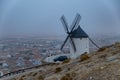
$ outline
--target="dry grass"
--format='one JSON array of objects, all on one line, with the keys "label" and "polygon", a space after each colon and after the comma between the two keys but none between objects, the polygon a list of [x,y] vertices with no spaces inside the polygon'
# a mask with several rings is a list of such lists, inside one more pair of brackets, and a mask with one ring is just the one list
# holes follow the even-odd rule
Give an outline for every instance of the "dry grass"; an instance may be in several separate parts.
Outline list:
[{"label": "dry grass", "polygon": [[[119,59],[120,55],[120,47],[115,47],[118,46],[120,45],[120,44],[116,43],[116,44],[111,46],[105,47],[100,49],[98,53],[98,51],[90,54],[85,53],[81,55],[79,59],[75,60],[67,60],[63,62],[64,63],[58,65],[54,65],[50,64],[50,66],[44,66],[42,67],[43,71],[41,72],[38,71],[34,72],[35,71],[31,72],[28,73],[24,76],[21,75],[21,79],[20,76],[12,79],[10,80],[120,80],[120,57]],[[107,61],[108,58],[111,57],[115,57],[113,56],[117,56],[116,58],[111,61]],[[82,61],[84,62],[79,62],[79,60]],[[11,79],[7,79],[5,80],[9,80]],[[67,63],[69,64],[66,64]]]}]

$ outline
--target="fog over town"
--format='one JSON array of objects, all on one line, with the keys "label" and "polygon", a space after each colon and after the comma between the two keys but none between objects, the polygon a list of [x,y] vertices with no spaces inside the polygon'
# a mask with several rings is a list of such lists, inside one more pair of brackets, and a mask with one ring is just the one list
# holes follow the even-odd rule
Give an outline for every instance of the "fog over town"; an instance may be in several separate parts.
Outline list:
[{"label": "fog over town", "polygon": [[66,17],[69,25],[71,25],[72,22],[76,14],[76,13],[80,13],[81,17],[82,17],[80,23],[81,27],[90,35],[92,36],[93,34],[95,35],[99,34],[102,35],[106,33],[107,34],[120,34],[119,30],[120,28],[120,11],[119,0],[86,0],[88,1],[80,0],[65,0],[67,1],[62,0],[58,1],[54,0],[53,1],[41,0],[35,0],[37,1],[29,0],[1,0],[0,3],[0,36],[13,36],[17,35],[38,36],[64,36],[65,34],[63,27],[60,21],[60,17],[64,14]]}]

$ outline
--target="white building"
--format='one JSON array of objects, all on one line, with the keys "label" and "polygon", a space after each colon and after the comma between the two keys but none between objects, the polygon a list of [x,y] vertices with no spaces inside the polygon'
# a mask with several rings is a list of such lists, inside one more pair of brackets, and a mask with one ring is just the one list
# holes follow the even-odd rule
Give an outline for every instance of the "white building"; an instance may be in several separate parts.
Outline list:
[{"label": "white building", "polygon": [[80,26],[78,26],[78,28],[72,32],[70,37],[71,37],[74,43],[76,50],[77,51],[74,50],[72,45],[70,43],[70,57],[73,58],[73,59],[78,57],[82,54],[86,52],[89,53],[89,39],[87,34],[82,30]]},{"label": "white building", "polygon": [[89,53],[89,39],[87,34],[82,30],[80,26],[78,26],[78,28],[73,31],[70,36],[71,39],[72,37],[73,43],[75,46],[76,50],[75,51],[72,44],[70,44],[70,54],[63,54],[55,55],[51,55],[44,60],[47,62],[54,62],[54,59],[60,56],[67,56],[68,58],[75,59],[79,57],[80,57],[80,55],[86,52]]},{"label": "white building", "polygon": [[[69,28],[65,18],[64,15],[61,17],[61,21],[64,27],[66,33],[68,34],[62,46],[61,47],[61,51],[69,39],[70,47],[70,54],[66,56],[68,56],[72,59],[75,59],[81,56],[81,54],[86,53],[86,52],[89,53],[89,37],[82,29],[79,24],[79,22],[81,18],[80,14],[77,14],[71,26],[70,25],[70,30]],[[65,54],[60,54],[62,55],[51,56],[46,58],[46,61],[54,62],[53,61],[56,57],[57,56],[62,56]]]}]

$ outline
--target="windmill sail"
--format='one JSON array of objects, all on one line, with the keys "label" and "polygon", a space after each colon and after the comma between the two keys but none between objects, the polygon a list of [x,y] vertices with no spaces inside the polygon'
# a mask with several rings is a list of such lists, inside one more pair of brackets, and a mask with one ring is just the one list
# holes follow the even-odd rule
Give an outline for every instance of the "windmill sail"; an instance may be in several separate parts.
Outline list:
[{"label": "windmill sail", "polygon": [[[76,14],[75,20],[74,18],[72,25],[71,23],[70,30],[73,31],[75,29],[78,27],[81,17],[80,14]],[[73,30],[72,30],[72,29],[73,29]]]},{"label": "windmill sail", "polygon": [[98,48],[100,47],[90,38],[89,37],[82,29],[79,24],[81,18],[80,14],[76,14],[76,16],[74,20],[73,21],[73,22],[70,27],[70,32],[68,26],[66,19],[64,15],[61,17],[61,21],[65,30],[65,31],[68,35],[65,40],[61,47],[61,51],[65,45],[69,39],[70,42],[72,47],[73,47],[74,51],[76,51],[76,47],[74,42],[72,38],[89,38],[89,39],[92,43],[93,44]]},{"label": "windmill sail", "polygon": [[69,33],[68,25],[66,21],[64,14],[61,18],[61,21],[65,30],[65,32]]},{"label": "windmill sail", "polygon": [[77,23],[78,25],[79,20],[78,22],[79,18],[79,15],[76,16],[75,20],[76,22],[72,25],[76,25],[74,26],[72,27],[71,31],[69,31],[67,22],[64,15],[61,17],[61,21],[64,27],[65,31],[68,35],[61,47],[61,51],[62,50],[69,38],[69,40],[75,52],[76,50],[76,48],[74,42],[71,37],[71,33],[75,27],[76,26]]}]

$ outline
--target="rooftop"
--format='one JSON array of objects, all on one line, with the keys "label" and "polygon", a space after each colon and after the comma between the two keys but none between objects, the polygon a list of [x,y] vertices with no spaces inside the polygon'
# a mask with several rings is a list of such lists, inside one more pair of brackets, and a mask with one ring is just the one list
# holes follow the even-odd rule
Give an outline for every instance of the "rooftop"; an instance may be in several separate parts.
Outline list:
[{"label": "rooftop", "polygon": [[78,28],[71,33],[71,37],[74,38],[88,38],[88,36],[80,26],[79,24]]}]

